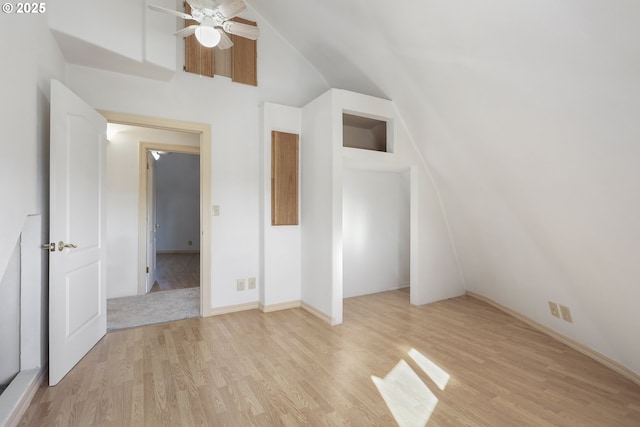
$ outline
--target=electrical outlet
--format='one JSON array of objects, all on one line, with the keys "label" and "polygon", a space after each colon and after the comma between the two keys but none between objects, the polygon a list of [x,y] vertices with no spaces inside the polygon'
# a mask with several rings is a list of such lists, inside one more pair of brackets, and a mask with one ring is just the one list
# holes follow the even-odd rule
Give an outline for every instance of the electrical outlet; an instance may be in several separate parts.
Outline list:
[{"label": "electrical outlet", "polygon": [[237,282],[237,291],[243,291],[245,288],[245,283],[244,279],[238,279]]},{"label": "electrical outlet", "polygon": [[548,302],[550,310],[550,311],[552,315],[558,318],[560,318],[560,314],[559,309],[557,303],[550,301]]},{"label": "electrical outlet", "polygon": [[193,243],[192,240],[189,240],[188,242],[188,246],[192,246]]},{"label": "electrical outlet", "polygon": [[560,308],[562,319],[568,322],[572,323],[572,318],[570,310],[568,307],[561,305],[560,304]]},{"label": "electrical outlet", "polygon": [[256,279],[254,278],[249,278],[248,281],[248,289],[255,289],[256,287]]}]

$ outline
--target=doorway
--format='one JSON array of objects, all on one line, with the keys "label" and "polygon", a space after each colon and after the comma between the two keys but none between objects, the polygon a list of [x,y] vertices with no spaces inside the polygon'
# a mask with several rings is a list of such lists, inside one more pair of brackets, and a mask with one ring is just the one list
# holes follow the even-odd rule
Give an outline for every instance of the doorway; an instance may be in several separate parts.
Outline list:
[{"label": "doorway", "polygon": [[142,142],[140,146],[140,218],[145,217],[139,224],[139,235],[144,236],[145,250],[144,258],[147,262],[139,264],[139,278],[144,278],[139,284],[140,289],[139,294],[200,287],[200,151],[198,146],[181,146],[156,143]]},{"label": "doorway", "polygon": [[[107,205],[112,210],[108,215],[116,218],[111,228],[112,234],[109,241],[111,249],[109,263],[111,275],[107,290],[109,300],[148,296],[162,292],[146,293],[154,287],[155,279],[147,285],[148,246],[152,245],[147,232],[148,226],[157,224],[156,219],[147,220],[147,190],[146,159],[147,151],[154,149],[165,152],[199,154],[199,195],[197,211],[199,215],[200,224],[195,235],[190,238],[194,252],[199,252],[201,256],[197,262],[199,269],[198,279],[196,316],[210,316],[211,275],[210,256],[211,241],[210,236],[210,221],[207,208],[210,204],[210,125],[101,111],[109,121],[110,129],[108,137],[112,151],[129,150],[128,153],[115,153],[125,160],[122,164],[115,166],[109,163],[113,156],[108,156],[107,164],[115,178],[111,190],[116,193],[116,204],[127,204],[134,209],[125,211],[121,206]],[[129,134],[129,142],[134,139],[133,151],[123,143],[123,132],[127,132],[127,127],[135,127],[138,132],[143,131],[144,136],[139,134],[134,138]],[[172,144],[176,136],[184,140],[176,144]],[[128,260],[122,265],[122,259]],[[184,142],[185,138],[191,142]]]}]

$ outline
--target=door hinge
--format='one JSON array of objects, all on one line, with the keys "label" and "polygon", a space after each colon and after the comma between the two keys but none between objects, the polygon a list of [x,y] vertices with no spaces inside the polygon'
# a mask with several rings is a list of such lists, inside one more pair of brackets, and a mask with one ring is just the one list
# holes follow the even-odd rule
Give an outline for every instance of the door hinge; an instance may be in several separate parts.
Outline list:
[{"label": "door hinge", "polygon": [[150,271],[148,265],[146,268],[146,273],[150,273],[148,272]]}]

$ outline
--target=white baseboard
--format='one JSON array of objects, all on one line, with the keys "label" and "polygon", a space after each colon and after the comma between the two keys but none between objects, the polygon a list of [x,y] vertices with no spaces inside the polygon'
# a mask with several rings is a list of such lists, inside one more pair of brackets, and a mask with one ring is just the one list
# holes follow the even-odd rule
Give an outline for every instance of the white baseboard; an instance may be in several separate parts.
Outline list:
[{"label": "white baseboard", "polygon": [[301,302],[301,306],[300,307],[306,311],[322,320],[330,325],[333,325],[333,319],[328,315],[320,311],[308,304],[304,302]]},{"label": "white baseboard", "polygon": [[496,302],[489,298],[468,291],[465,293],[469,296],[487,303],[516,318],[527,324],[533,328],[561,342],[581,353],[604,365],[634,382],[640,385],[640,374],[637,373],[616,361],[583,344],[576,341],[530,318],[504,306]]},{"label": "white baseboard", "polygon": [[249,310],[258,309],[265,313],[294,308],[301,308],[325,322],[333,326],[333,319],[326,314],[321,312],[308,304],[301,301],[292,301],[283,303],[269,305],[265,306],[257,302],[248,303],[215,308],[210,308],[207,312],[203,314],[203,317],[213,316],[238,312]]},{"label": "white baseboard", "polygon": [[301,308],[301,301],[297,300],[298,301],[293,301],[275,304],[266,305],[266,306],[260,303],[259,308],[262,312],[266,313],[283,310],[288,309],[297,308]]},{"label": "white baseboard", "polygon": [[36,392],[45,379],[47,370],[46,367],[18,372],[18,374],[0,396],[0,426],[9,427],[17,426],[30,404]]},{"label": "white baseboard", "polygon": [[308,304],[298,300],[288,302],[266,305],[256,302],[235,305],[209,309],[208,312],[203,315],[203,317],[227,314],[249,310],[258,309],[264,313],[268,313],[288,309],[297,308],[301,308],[325,322],[331,325],[333,324],[331,317],[326,314],[321,312]]},{"label": "white baseboard", "polygon": [[216,308],[209,308],[208,312],[203,314],[203,317],[218,315],[226,314],[243,311],[255,309],[259,308],[258,302],[250,302],[252,303],[247,303]]}]

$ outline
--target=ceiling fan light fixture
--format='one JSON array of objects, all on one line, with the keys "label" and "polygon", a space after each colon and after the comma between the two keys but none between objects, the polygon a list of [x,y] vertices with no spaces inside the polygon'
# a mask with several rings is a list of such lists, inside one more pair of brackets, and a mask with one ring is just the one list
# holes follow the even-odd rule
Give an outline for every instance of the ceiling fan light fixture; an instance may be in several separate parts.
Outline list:
[{"label": "ceiling fan light fixture", "polygon": [[204,46],[210,48],[215,47],[219,43],[221,36],[217,30],[212,26],[201,24],[195,31],[195,36],[199,43]]}]

